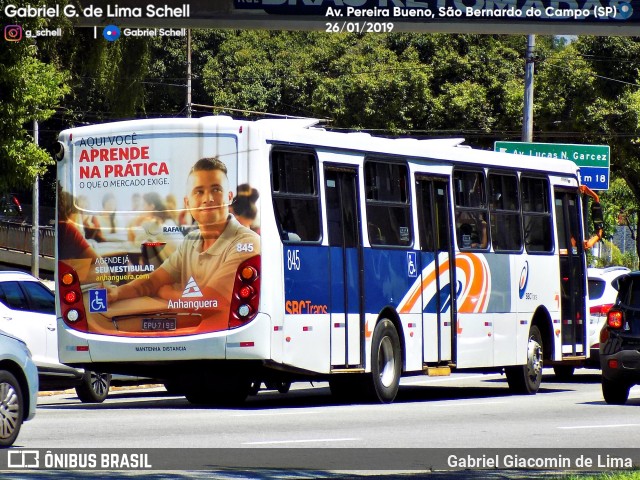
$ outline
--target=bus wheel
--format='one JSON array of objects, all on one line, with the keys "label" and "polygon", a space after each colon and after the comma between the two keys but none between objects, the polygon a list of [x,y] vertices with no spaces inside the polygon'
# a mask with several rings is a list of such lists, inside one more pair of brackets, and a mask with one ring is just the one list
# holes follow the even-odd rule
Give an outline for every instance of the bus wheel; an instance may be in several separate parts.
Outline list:
[{"label": "bus wheel", "polygon": [[283,382],[279,382],[277,389],[279,393],[284,394],[289,392],[291,386],[291,382],[285,381],[281,381]]},{"label": "bus wheel", "polygon": [[290,390],[291,382],[284,380],[277,380],[275,381],[269,381],[265,384],[267,389],[272,390],[276,390],[282,394],[286,393]]},{"label": "bus wheel", "polygon": [[395,398],[397,394],[401,375],[402,363],[401,347],[399,337],[396,329],[393,323],[387,319],[383,319],[375,327],[372,338],[371,369],[371,383],[375,397],[382,403],[391,403]]},{"label": "bus wheel", "polygon": [[529,338],[527,348],[527,363],[524,365],[505,368],[508,384],[513,393],[534,395],[538,390],[542,379],[543,357],[542,338],[538,327],[532,326],[529,332]]}]

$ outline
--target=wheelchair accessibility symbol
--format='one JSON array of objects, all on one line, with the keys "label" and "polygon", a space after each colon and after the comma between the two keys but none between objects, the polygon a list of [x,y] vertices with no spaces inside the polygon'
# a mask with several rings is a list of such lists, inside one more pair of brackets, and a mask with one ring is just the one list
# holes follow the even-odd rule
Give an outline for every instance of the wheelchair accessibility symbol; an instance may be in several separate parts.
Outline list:
[{"label": "wheelchair accessibility symbol", "polygon": [[89,291],[89,300],[90,298],[89,307],[89,312],[107,312],[107,289],[94,289]]},{"label": "wheelchair accessibility symbol", "polygon": [[407,269],[408,276],[414,278],[418,276],[416,252],[407,252]]}]

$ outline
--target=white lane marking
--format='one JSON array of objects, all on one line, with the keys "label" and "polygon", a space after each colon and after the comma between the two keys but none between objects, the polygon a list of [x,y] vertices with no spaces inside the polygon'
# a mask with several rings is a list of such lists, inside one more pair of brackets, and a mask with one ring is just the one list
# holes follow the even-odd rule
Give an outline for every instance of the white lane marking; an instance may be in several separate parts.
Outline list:
[{"label": "white lane marking", "polygon": [[312,411],[314,412],[306,411],[296,411],[294,412],[274,412],[258,413],[236,414],[230,415],[233,417],[245,417],[268,416],[276,416],[293,415],[308,414],[313,413],[314,415],[320,413],[325,413],[321,411]]},{"label": "white lane marking", "polygon": [[302,443],[325,442],[333,442],[356,441],[361,440],[357,438],[336,438],[334,439],[319,439],[297,440],[292,440],[270,441],[248,442],[241,443],[244,445],[257,445],[274,444],[297,443]]},{"label": "white lane marking", "polygon": [[468,402],[453,403],[437,404],[433,404],[429,406],[429,408],[434,407],[449,407],[454,406],[452,407],[464,406],[462,407],[471,406],[478,406],[489,405],[504,404],[509,402],[498,401],[496,402]]},{"label": "white lane marking", "polygon": [[[336,409],[329,411],[306,411],[284,412],[271,412],[257,413],[235,414],[229,415],[232,417],[244,417],[275,416],[298,415],[303,415],[325,413],[335,413]],[[455,401],[455,400],[448,403],[440,403],[442,404],[434,403],[429,406],[432,407],[444,407],[475,406],[503,404],[509,403],[505,401],[481,402],[475,402]],[[348,408],[338,408],[339,411],[350,411],[354,409],[346,407]],[[398,408],[402,406],[402,404],[397,404]],[[377,406],[373,406],[375,409]]]},{"label": "white lane marking", "polygon": [[640,424],[612,424],[610,425],[590,425],[578,426],[574,426],[556,427],[559,429],[564,429],[568,430],[575,429],[582,429],[605,428],[638,427]]}]

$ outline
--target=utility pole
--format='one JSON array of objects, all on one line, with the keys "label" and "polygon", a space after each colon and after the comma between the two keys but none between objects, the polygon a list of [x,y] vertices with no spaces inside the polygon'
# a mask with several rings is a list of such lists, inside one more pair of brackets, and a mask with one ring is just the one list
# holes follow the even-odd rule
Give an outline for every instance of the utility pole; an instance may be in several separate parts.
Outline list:
[{"label": "utility pole", "polygon": [[[32,205],[32,250],[31,269],[32,275],[38,278],[39,276],[39,179],[36,173],[33,186]],[[39,142],[39,129],[38,122],[35,118],[33,121],[34,141],[37,146]]]},{"label": "utility pole", "polygon": [[534,59],[535,35],[528,35],[527,40],[527,48],[525,60],[525,83],[524,106],[523,118],[522,137],[522,142],[532,142],[533,138],[533,104],[534,82]]},{"label": "utility pole", "polygon": [[191,62],[191,30],[187,28],[187,118],[191,118],[192,114],[192,93],[191,89],[192,89],[191,83],[192,79]]}]

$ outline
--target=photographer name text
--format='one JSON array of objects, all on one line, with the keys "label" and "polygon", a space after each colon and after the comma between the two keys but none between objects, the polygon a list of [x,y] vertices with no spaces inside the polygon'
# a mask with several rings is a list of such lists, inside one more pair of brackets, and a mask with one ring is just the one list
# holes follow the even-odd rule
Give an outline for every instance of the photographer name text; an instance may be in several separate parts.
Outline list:
[{"label": "photographer name text", "polygon": [[449,468],[479,469],[496,468],[550,469],[591,468],[624,469],[633,468],[633,459],[626,457],[620,457],[607,454],[594,456],[580,455],[574,458],[561,455],[547,457],[543,456],[522,456],[508,454],[510,455],[482,455],[478,456],[468,455],[448,455],[447,464]]},{"label": "photographer name text", "polygon": [[62,5],[58,4],[50,6],[34,6],[30,5],[20,6],[9,4],[4,7],[4,14],[10,18],[58,18],[62,16],[69,18],[77,18],[81,17],[88,18],[186,18],[190,17],[190,4],[184,4],[177,6],[148,4],[144,7],[122,7],[109,4],[104,7],[98,7],[91,4],[84,7],[80,7],[70,4]]}]

